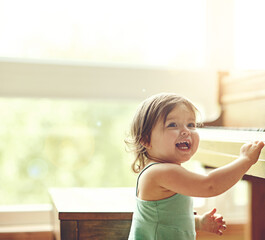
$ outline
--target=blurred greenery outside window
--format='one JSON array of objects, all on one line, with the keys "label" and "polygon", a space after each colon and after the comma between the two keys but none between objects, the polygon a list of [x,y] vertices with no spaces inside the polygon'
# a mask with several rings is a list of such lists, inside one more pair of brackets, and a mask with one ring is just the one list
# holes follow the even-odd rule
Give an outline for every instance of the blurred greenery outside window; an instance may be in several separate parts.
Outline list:
[{"label": "blurred greenery outside window", "polygon": [[7,99],[1,98],[0,103],[1,114],[0,123],[0,196],[0,204],[46,203],[50,202],[48,191],[49,187],[133,187],[135,183],[135,176],[130,169],[132,155],[126,152],[124,140],[129,129],[129,125],[138,103],[133,101],[72,100],[28,99]]}]

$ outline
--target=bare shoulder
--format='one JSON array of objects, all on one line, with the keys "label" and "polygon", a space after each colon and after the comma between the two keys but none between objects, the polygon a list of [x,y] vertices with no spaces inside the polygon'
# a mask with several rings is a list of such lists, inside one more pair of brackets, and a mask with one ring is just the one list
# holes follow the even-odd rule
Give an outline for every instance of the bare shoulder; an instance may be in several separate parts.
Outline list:
[{"label": "bare shoulder", "polygon": [[181,165],[172,163],[162,163],[160,164],[156,164],[151,167],[150,166],[147,170],[146,168],[146,175],[147,173],[150,177],[152,176],[156,177],[163,176],[164,174],[166,175],[170,173],[174,173],[175,174],[181,171],[185,171],[185,167],[184,169]]},{"label": "bare shoulder", "polygon": [[172,169],[180,167],[179,165],[168,163],[163,163],[159,164],[156,164],[146,169],[142,174],[139,180],[138,193],[138,197],[139,197],[144,200],[157,200],[169,197],[175,194],[175,192],[171,191],[172,190],[166,188],[161,185],[161,179],[166,178],[167,175]]},{"label": "bare shoulder", "polygon": [[185,171],[185,169],[181,166],[177,164],[171,163],[159,163],[161,164],[156,164],[146,169],[142,174],[141,178],[143,179],[147,178],[153,181],[160,180],[158,179],[165,177],[163,176],[168,176],[168,174],[172,174],[176,175],[177,173],[181,171]]},{"label": "bare shoulder", "polygon": [[142,175],[141,178],[153,178],[157,179],[160,176],[164,174],[166,174],[179,168],[179,167],[182,168],[182,167],[176,164],[172,163],[158,163],[160,164],[155,164],[149,167],[145,170],[144,171],[141,175]]}]

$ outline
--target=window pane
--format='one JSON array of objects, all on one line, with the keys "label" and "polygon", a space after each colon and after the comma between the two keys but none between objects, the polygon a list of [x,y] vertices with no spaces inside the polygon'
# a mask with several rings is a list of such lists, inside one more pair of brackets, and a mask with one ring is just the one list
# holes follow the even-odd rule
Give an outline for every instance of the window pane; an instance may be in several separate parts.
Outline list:
[{"label": "window pane", "polygon": [[5,57],[76,60],[99,64],[110,64],[170,67],[182,69],[203,67],[205,63],[206,27],[206,5],[205,0],[168,0],[162,1],[140,0],[99,0],[95,1],[89,0],[71,0],[62,2],[57,0],[36,1],[32,0],[9,0],[0,2],[0,56]]},{"label": "window pane", "polygon": [[42,99],[38,100],[26,99],[0,99],[1,116],[0,121],[0,204],[37,203],[49,203],[49,197],[47,191],[49,187],[126,187],[135,185],[135,176],[130,169],[132,155],[126,152],[124,139],[138,102],[126,101],[75,101]]}]

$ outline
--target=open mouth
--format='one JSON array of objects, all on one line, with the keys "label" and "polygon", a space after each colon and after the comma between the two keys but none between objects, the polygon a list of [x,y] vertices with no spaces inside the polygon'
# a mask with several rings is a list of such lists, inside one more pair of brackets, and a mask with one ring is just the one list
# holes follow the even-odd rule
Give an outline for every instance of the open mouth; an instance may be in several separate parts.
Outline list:
[{"label": "open mouth", "polygon": [[183,141],[178,143],[177,142],[176,147],[181,150],[186,150],[190,149],[191,144],[187,141]]}]

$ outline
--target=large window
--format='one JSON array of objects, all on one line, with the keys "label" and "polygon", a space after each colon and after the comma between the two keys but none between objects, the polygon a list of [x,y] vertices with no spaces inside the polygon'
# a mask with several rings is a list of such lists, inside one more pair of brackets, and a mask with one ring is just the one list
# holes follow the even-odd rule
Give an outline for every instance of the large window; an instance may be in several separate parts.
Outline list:
[{"label": "large window", "polygon": [[[0,204],[49,202],[47,191],[48,187],[79,186],[96,187],[113,186],[135,186],[135,177],[130,171],[130,156],[125,152],[123,139],[137,104],[140,100],[126,100],[124,86],[131,88],[126,92],[139,92],[148,95],[155,91],[149,89],[154,85],[161,91],[165,91],[165,86],[171,91],[184,89],[182,78],[170,72],[163,73],[146,71],[142,73],[140,69],[200,69],[205,66],[206,28],[206,0],[168,0],[162,1],[140,0],[97,0],[71,0],[67,1],[53,0],[42,1],[28,0],[2,0],[0,4],[0,59],[10,58],[23,64],[2,65],[5,72],[1,77],[3,96],[13,97],[0,99],[1,116],[0,121],[0,165],[1,195]],[[75,70],[72,66],[56,69],[48,64],[62,62],[68,64],[90,66],[88,71],[86,67]],[[87,97],[91,100],[54,100],[65,96],[79,98]],[[47,63],[47,65],[29,64],[24,65],[22,61],[31,62],[37,61]],[[118,72],[125,67],[138,69],[134,72],[129,70],[125,73]],[[122,95],[124,100],[108,100]],[[107,70],[96,66],[108,66]],[[112,71],[111,66],[115,66],[116,70]],[[175,78],[181,78],[177,84]],[[54,98],[40,99],[49,96]],[[28,99],[32,96],[38,98]]]},{"label": "large window", "polygon": [[0,4],[0,57],[7,57],[57,60],[59,59],[83,62],[88,62],[92,64],[108,64],[137,66],[160,67],[183,69],[191,69],[202,68],[205,64],[206,30],[206,7],[205,0],[166,0],[162,1],[142,0],[71,0],[67,1],[53,0],[42,1],[28,0],[23,1],[17,0],[2,0]]},{"label": "large window", "polygon": [[[250,38],[245,30],[260,35],[262,31],[257,27],[253,30],[254,25],[261,26],[262,13],[249,15],[249,7],[250,1],[178,0],[153,1],[149,0],[70,0],[66,1],[56,0],[37,1],[33,0],[0,0],[0,174],[0,204],[35,203],[46,203],[50,202],[47,190],[51,187],[96,187],[135,186],[135,175],[130,171],[131,155],[126,153],[124,139],[133,115],[140,100],[159,91],[173,91],[186,96],[205,108],[205,115],[212,120],[218,116],[216,85],[217,70],[224,70],[234,64],[238,67],[263,66],[263,38]],[[236,194],[234,206],[246,205],[240,193]],[[230,32],[234,14],[235,10],[236,32]],[[261,9],[260,2],[251,0],[256,3],[250,7]],[[204,206],[205,199],[197,199],[197,205]],[[240,187],[246,193],[246,187],[243,183]],[[236,2],[235,9],[231,9],[232,2]],[[231,48],[234,39],[236,48]],[[195,163],[196,171],[200,168]],[[256,61],[258,55],[261,61]]]},{"label": "large window", "polygon": [[1,116],[0,121],[0,176],[1,192],[0,204],[43,203],[49,203],[48,187],[127,187],[135,185],[135,175],[130,171],[131,157],[125,150],[124,140],[129,129],[129,124],[135,111],[138,101],[113,101],[85,100],[79,101],[39,99],[2,99],[0,101]]}]

